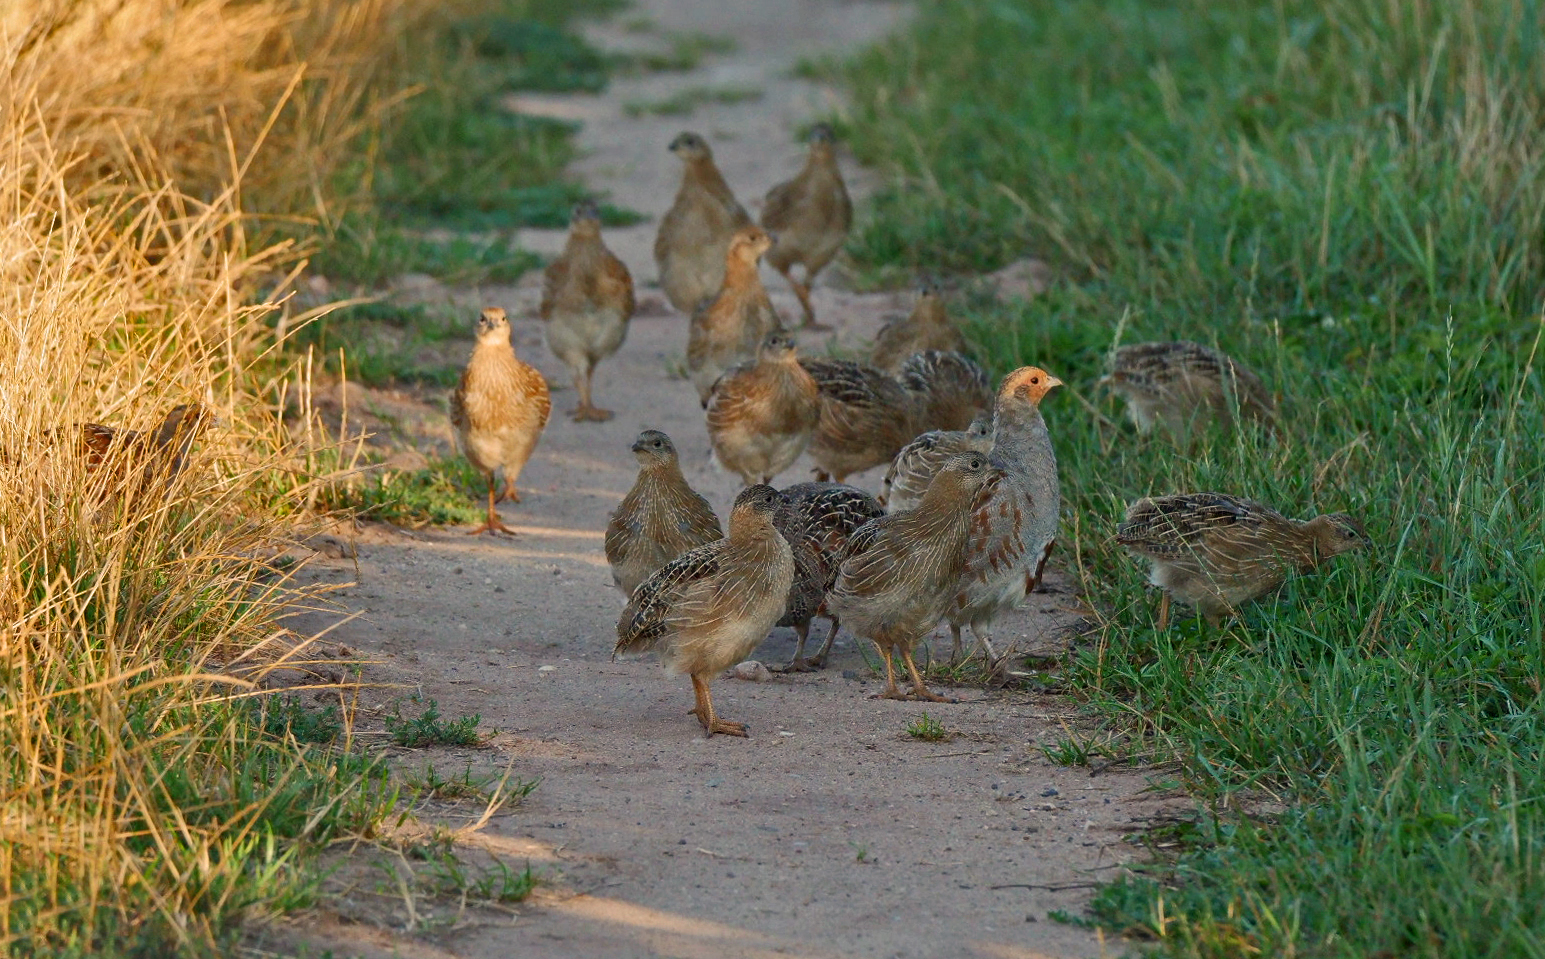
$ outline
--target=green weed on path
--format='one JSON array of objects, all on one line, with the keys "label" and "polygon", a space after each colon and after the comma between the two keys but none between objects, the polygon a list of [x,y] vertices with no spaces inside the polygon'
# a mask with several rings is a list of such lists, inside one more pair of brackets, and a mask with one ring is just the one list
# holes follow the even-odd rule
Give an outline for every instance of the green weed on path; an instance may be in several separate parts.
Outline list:
[{"label": "green weed on path", "polygon": [[[1059,554],[1100,619],[1097,641],[1080,647],[1059,679],[1144,754],[1175,762],[1206,814],[1181,851],[1098,893],[1091,917],[1108,930],[1143,934],[1166,956],[1505,957],[1545,952],[1545,707],[1540,696],[1545,663],[1545,387],[1538,369],[1545,272],[1545,59],[1537,7],[1512,0],[1468,4],[1325,2],[945,2],[926,6],[907,32],[839,68],[854,91],[851,137],[858,154],[895,178],[870,209],[849,251],[870,274],[987,271],[1028,255],[1052,262],[1063,280],[1031,302],[972,299],[962,309],[980,355],[1046,367],[1067,382],[1044,406],[1061,465],[1066,506]],[[1161,633],[1144,569],[1111,541],[1126,504],[1143,495],[1194,490],[1237,492],[1299,517],[1344,510],[1364,520],[1377,546],[1290,581],[1217,630],[1184,615]],[[1182,337],[1221,348],[1259,373],[1281,405],[1282,435],[1214,430],[1183,450],[1162,433],[1139,437],[1097,383],[1115,344]]]}]

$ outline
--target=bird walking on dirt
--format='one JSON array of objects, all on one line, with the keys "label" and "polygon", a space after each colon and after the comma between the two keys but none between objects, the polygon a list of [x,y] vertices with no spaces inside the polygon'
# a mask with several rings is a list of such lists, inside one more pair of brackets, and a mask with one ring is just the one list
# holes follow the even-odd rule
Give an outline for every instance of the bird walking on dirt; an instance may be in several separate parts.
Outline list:
[{"label": "bird walking on dirt", "polygon": [[[777,625],[795,628],[798,638],[795,654],[783,672],[807,672],[824,668],[839,627],[839,621],[826,606],[826,596],[835,584],[839,566],[852,534],[869,521],[885,514],[875,497],[856,487],[835,483],[808,482],[792,485],[781,491],[788,501],[775,522],[790,543],[795,556],[796,572],[785,614]],[[807,660],[803,654],[814,616],[827,615],[831,626],[819,654]]]},{"label": "bird walking on dirt", "polygon": [[725,270],[725,251],[735,231],[753,222],[734,196],[714,162],[711,149],[700,135],[684,131],[671,142],[670,150],[684,162],[683,178],[673,204],[661,220],[653,249],[662,288],[668,300],[679,311],[691,317],[701,303],[719,290]]},{"label": "bird walking on dirt", "polygon": [[917,435],[919,395],[907,391],[897,379],[863,363],[832,359],[808,359],[801,362],[819,387],[821,398],[819,422],[808,446],[820,480],[844,481],[848,475],[890,462],[903,446]]},{"label": "bird walking on dirt", "polygon": [[1275,422],[1275,407],[1269,392],[1254,373],[1223,353],[1192,341],[1137,343],[1121,347],[1112,354],[1110,373],[1101,380],[1126,399],[1128,415],[1141,433],[1150,432],[1156,422],[1162,422],[1172,435],[1184,443],[1194,427],[1211,418],[1226,424],[1235,423],[1236,416],[1272,427]]},{"label": "bird walking on dirt", "polygon": [[[503,308],[484,308],[477,323],[477,343],[451,399],[451,418],[460,448],[471,464],[487,477],[489,485],[487,519],[468,535],[490,532],[515,533],[501,522],[494,504],[504,499],[519,503],[516,482],[542,434],[552,409],[548,387],[539,371],[517,358],[510,337],[510,325]],[[504,481],[503,492],[496,498],[496,474],[502,470]]]},{"label": "bird walking on dirt", "polygon": [[784,614],[794,574],[794,558],[788,542],[773,524],[776,514],[786,500],[772,486],[754,485],[740,492],[731,508],[728,537],[691,550],[664,566],[638,586],[619,621],[615,656],[656,650],[669,672],[690,674],[696,697],[695,714],[709,737],[716,733],[746,737],[747,726],[717,717],[708,687],[712,677],[745,658]]},{"label": "bird walking on dirt", "polygon": [[607,248],[601,237],[599,210],[593,202],[587,201],[574,207],[569,238],[562,253],[545,270],[540,315],[545,322],[548,347],[571,370],[580,405],[569,414],[577,421],[604,421],[612,418],[612,412],[595,406],[592,401],[592,375],[597,362],[616,353],[623,342],[635,308],[634,285],[626,266]]},{"label": "bird walking on dirt", "polygon": [[667,434],[653,429],[641,432],[631,447],[640,465],[634,485],[609,518],[604,544],[616,587],[630,597],[638,584],[663,566],[692,549],[723,538],[722,526],[707,500],[691,488],[681,470],[676,449]]},{"label": "bird walking on dirt", "polygon": [[[853,207],[836,160],[834,133],[828,124],[818,123],[809,134],[809,150],[804,168],[795,177],[772,188],[765,197],[761,218],[762,226],[777,236],[777,243],[767,257],[769,263],[783,275],[800,302],[806,328],[830,329],[816,322],[810,298],[814,280],[842,248],[852,224]],[[804,282],[795,280],[791,270],[796,263],[804,266]]]},{"label": "bird walking on dirt", "polygon": [[992,447],[992,414],[985,411],[977,415],[966,431],[932,430],[921,434],[896,454],[883,480],[878,500],[888,513],[913,508],[921,499],[931,481],[947,460],[958,454],[971,451],[987,453]]},{"label": "bird walking on dirt", "polygon": [[871,352],[871,363],[877,368],[896,375],[902,365],[913,354],[933,350],[962,353],[967,349],[964,337],[949,317],[940,289],[932,284],[926,283],[920,287],[913,310],[907,317],[888,321],[880,329]]},{"label": "bird walking on dirt", "polygon": [[773,241],[765,231],[755,226],[749,226],[735,232],[724,254],[724,271],[721,285],[712,300],[706,302],[692,316],[688,335],[687,364],[691,379],[705,405],[714,382],[731,366],[756,359],[761,343],[769,333],[783,328],[761,281],[757,264]]},{"label": "bird walking on dirt", "polygon": [[988,455],[999,476],[971,508],[971,532],[965,552],[965,567],[946,616],[953,634],[952,656],[958,660],[961,652],[961,627],[969,625],[992,669],[1002,662],[992,644],[986,628],[1001,613],[1022,603],[1040,582],[1059,529],[1061,500],[1057,461],[1039,404],[1050,390],[1062,384],[1059,379],[1036,367],[1023,367],[1006,376],[998,392],[994,408],[992,447]]},{"label": "bird walking on dirt", "polygon": [[916,508],[872,520],[853,534],[826,606],[856,634],[873,641],[886,665],[887,685],[880,698],[905,698],[896,685],[892,651],[900,652],[912,683],[910,697],[939,702],[949,701],[928,690],[913,660],[912,647],[934,629],[955,595],[965,564],[965,552],[973,514],[972,507],[987,486],[1001,475],[982,453],[961,454],[945,464]]},{"label": "bird walking on dirt", "polygon": [[798,361],[794,337],[781,331],[767,335],[755,362],[733,367],[714,384],[707,403],[706,420],[709,437],[719,464],[740,475],[746,484],[766,483],[794,463],[807,446],[820,417],[820,394],[815,382]]},{"label": "bird walking on dirt", "polygon": [[1238,606],[1280,587],[1290,572],[1307,573],[1346,552],[1372,545],[1363,524],[1344,513],[1323,514],[1306,521],[1291,519],[1260,503],[1221,493],[1207,492],[1143,498],[1130,506],[1115,541],[1152,563],[1150,582],[1164,590],[1157,628],[1168,626],[1170,597],[1196,607],[1214,627],[1226,616],[1235,615]]}]

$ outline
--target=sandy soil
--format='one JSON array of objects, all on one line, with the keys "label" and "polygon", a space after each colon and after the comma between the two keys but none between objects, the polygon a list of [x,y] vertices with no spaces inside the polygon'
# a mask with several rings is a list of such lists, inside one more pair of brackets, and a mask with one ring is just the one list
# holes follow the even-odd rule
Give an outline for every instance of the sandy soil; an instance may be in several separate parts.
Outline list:
[{"label": "sandy soil", "polygon": [[[606,234],[655,306],[635,320],[623,351],[598,372],[597,403],[620,411],[609,424],[576,424],[559,414],[576,401],[565,372],[543,346],[534,284],[467,291],[412,283],[412,295],[463,305],[504,304],[515,319],[516,349],[554,384],[555,416],[522,479],[523,503],[502,509],[517,538],[469,538],[456,529],[407,532],[373,526],[356,535],[357,560],[329,547],[302,571],[302,579],[349,583],[336,596],[356,616],[330,635],[372,661],[365,678],[404,687],[366,690],[362,729],[380,729],[370,709],[413,691],[436,700],[448,717],[475,712],[498,733],[484,750],[400,750],[402,766],[456,773],[467,763],[542,781],[526,801],[490,821],[469,843],[520,868],[528,860],[549,882],[514,909],[439,909],[433,922],[383,880],[344,862],[318,910],[269,929],[265,949],[368,956],[503,957],[977,956],[1022,959],[1120,954],[1124,947],[1047,917],[1051,910],[1081,911],[1091,888],[1137,854],[1122,836],[1171,811],[1137,773],[1060,767],[1047,762],[1038,745],[1066,739],[1075,704],[1039,694],[960,688],[958,706],[871,700],[881,685],[853,638],[844,634],[826,672],[755,682],[719,679],[714,698],[723,715],[751,724],[751,739],[703,738],[692,716],[690,684],[652,664],[608,661],[623,598],[613,589],[600,542],[609,512],[631,484],[635,468],[628,446],[640,428],[662,428],[677,440],[689,480],[724,512],[738,483],[713,467],[694,389],[673,374],[685,352],[686,322],[659,304],[648,224]],[[680,171],[665,144],[684,127],[710,136],[729,182],[749,207],[801,162],[793,128],[837,102],[835,92],[787,76],[798,56],[851,49],[897,25],[905,8],[869,0],[637,0],[627,17],[648,16],[658,27],[651,35],[598,24],[591,37],[608,48],[661,42],[661,31],[699,31],[736,37],[738,52],[708,59],[698,71],[618,80],[605,96],[523,99],[521,108],[585,119],[579,174],[620,203],[657,217],[670,203]],[[1078,620],[1067,578],[1056,572],[1030,606],[999,623],[997,638],[1046,655],[1063,651]],[[427,449],[449,441],[441,406],[405,394],[351,390],[354,418]],[[847,292],[830,280],[817,286],[817,309],[839,325],[839,345],[865,344],[885,314],[906,309],[905,297]],[[702,108],[690,118],[626,118],[622,103],[661,98],[683,87],[727,84],[763,89],[760,101]],[[926,709],[952,731],[945,742],[917,742],[904,731]],[[755,655],[773,665],[791,656],[793,633],[778,629]],[[563,235],[530,230],[520,240],[538,251],[557,250]],[[779,279],[768,282],[786,317],[798,315]],[[318,613],[297,618],[296,628],[316,630],[334,620]],[[872,179],[848,163],[849,180],[861,195]],[[1076,414],[1052,399],[1047,419]],[[854,478],[875,490],[880,470]],[[803,460],[782,481],[809,476]]]}]

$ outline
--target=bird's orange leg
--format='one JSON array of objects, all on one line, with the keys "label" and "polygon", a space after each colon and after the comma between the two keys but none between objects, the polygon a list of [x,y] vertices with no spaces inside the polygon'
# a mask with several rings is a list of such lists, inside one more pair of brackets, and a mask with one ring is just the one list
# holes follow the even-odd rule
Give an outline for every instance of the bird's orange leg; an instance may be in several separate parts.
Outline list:
[{"label": "bird's orange leg", "polygon": [[581,373],[576,373],[574,378],[576,389],[580,397],[579,406],[571,412],[572,418],[577,421],[603,422],[611,419],[615,415],[612,411],[599,408],[592,404],[592,380],[594,366],[590,365]]},{"label": "bird's orange leg", "polygon": [[1170,602],[1170,594],[1166,591],[1161,594],[1161,601],[1158,621],[1156,627],[1159,631],[1167,628],[1169,622]]},{"label": "bird's orange leg", "polygon": [[794,277],[791,266],[780,271],[788,283],[800,303],[804,319],[802,328],[819,331],[826,331],[832,328],[828,325],[817,322],[810,299],[810,284],[797,281]]},{"label": "bird's orange leg", "polygon": [[875,646],[885,664],[887,681],[886,689],[882,692],[870,698],[901,699],[907,698],[900,691],[896,681],[894,667],[890,650],[875,640]]},{"label": "bird's orange leg", "polygon": [[487,518],[481,526],[469,531],[467,535],[478,535],[485,532],[496,532],[515,535],[515,531],[504,525],[496,510],[495,483],[494,477],[490,474],[489,481],[489,486]]},{"label": "bird's orange leg", "polygon": [[790,663],[784,667],[783,672],[812,672],[817,668],[804,658],[803,652],[808,638],[810,626],[808,621],[797,626],[798,640],[794,656]]},{"label": "bird's orange leg", "polygon": [[912,690],[905,698],[919,699],[942,703],[951,703],[957,701],[934,693],[928,690],[915,664],[909,646],[902,646],[902,655],[912,683]]},{"label": "bird's orange leg", "polygon": [[828,655],[833,646],[839,627],[839,620],[832,615],[830,629],[827,637],[819,653],[809,662],[814,669],[823,669],[826,664]]},{"label": "bird's orange leg", "polygon": [[693,674],[692,679],[699,704],[695,712],[706,731],[706,736],[711,737],[715,732],[744,738],[748,737],[747,724],[718,719],[715,713],[707,681],[697,674]]}]

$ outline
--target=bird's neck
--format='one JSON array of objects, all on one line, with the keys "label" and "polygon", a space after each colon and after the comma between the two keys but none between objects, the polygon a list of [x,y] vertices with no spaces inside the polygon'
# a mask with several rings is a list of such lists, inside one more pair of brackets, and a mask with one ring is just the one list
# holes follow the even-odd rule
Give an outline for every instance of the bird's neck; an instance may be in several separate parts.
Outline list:
[{"label": "bird's neck", "polygon": [[756,259],[736,255],[732,255],[726,258],[725,289],[730,290],[760,290],[761,286],[760,276]]},{"label": "bird's neck", "polygon": [[730,189],[713,160],[705,157],[688,161],[684,173],[682,189],[686,191],[693,183],[709,192],[722,197],[732,197]]}]

